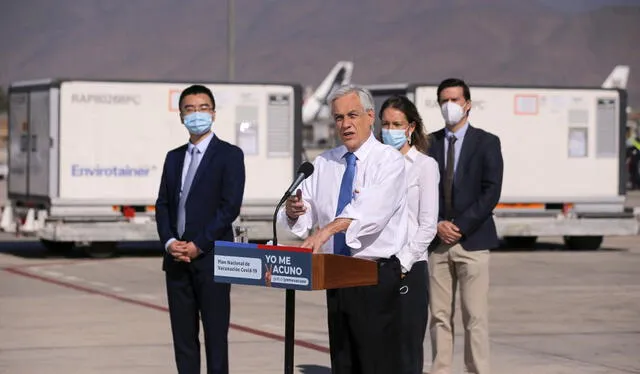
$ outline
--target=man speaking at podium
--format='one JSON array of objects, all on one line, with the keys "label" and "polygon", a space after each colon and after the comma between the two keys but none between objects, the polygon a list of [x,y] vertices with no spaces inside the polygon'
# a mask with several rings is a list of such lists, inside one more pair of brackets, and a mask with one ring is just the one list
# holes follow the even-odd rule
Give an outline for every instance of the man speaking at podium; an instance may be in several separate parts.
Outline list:
[{"label": "man speaking at podium", "polygon": [[332,372],[336,374],[351,373],[397,373],[400,365],[400,307],[399,290],[402,273],[400,250],[405,246],[407,237],[406,188],[404,161],[401,154],[391,147],[380,143],[371,132],[376,113],[370,92],[356,86],[342,86],[329,97],[333,119],[343,145],[320,154],[314,161],[314,173],[302,183],[301,190],[287,200],[285,208],[278,213],[278,223],[301,238],[317,225],[317,230],[303,242],[302,247],[313,248],[314,252],[330,253],[378,261],[378,285],[327,290],[328,323]]}]

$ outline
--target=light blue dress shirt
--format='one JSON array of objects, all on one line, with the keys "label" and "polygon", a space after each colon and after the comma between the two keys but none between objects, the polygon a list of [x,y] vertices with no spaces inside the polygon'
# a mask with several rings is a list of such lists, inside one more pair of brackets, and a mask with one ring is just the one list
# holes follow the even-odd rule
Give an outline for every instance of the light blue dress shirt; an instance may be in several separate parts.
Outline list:
[{"label": "light blue dress shirt", "polygon": [[459,129],[455,132],[450,131],[448,128],[445,128],[445,137],[444,152],[445,158],[444,156],[445,170],[447,165],[447,159],[446,155],[448,154],[449,139],[452,134],[457,138],[456,142],[454,144],[454,148],[455,148],[454,152],[455,156],[454,165],[454,174],[455,174],[460,156],[461,150],[465,135],[469,126],[469,121],[464,126]]},{"label": "light blue dress shirt", "polygon": [[[184,183],[191,160],[191,152],[193,148],[197,148],[199,152],[195,152],[194,156],[199,158],[196,161],[196,170],[198,168],[203,156],[211,141],[213,137],[213,132],[210,132],[208,136],[203,139],[197,144],[195,145],[189,141],[187,150],[185,154],[183,169],[181,177],[181,186],[180,193],[182,193],[182,187]],[[168,250],[169,244],[178,239],[172,238],[165,243],[165,250],[169,251]]]}]

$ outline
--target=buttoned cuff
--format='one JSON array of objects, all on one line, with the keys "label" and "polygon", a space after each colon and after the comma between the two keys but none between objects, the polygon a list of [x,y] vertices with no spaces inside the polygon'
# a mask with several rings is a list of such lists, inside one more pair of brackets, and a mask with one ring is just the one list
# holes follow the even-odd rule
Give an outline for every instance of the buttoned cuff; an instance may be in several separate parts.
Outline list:
[{"label": "buttoned cuff", "polygon": [[168,240],[165,244],[165,250],[168,254],[169,252],[169,247],[171,243],[177,240],[178,239],[172,238]]},{"label": "buttoned cuff", "polygon": [[408,249],[410,249],[406,246],[395,256],[398,257],[400,263],[402,267],[402,272],[404,273],[408,273],[411,269],[413,265],[415,262],[414,258],[412,254]]},{"label": "buttoned cuff", "polygon": [[[309,211],[300,217],[294,222],[290,220],[286,213],[285,208],[281,208],[278,212],[277,217],[277,225],[287,230],[300,238],[304,239],[308,236],[307,227],[308,223],[307,223]],[[309,207],[305,202],[305,206],[309,209]]]},{"label": "buttoned cuff", "polygon": [[340,218],[351,219],[349,226],[345,232],[345,241],[347,246],[353,249],[359,249],[363,246],[359,238],[359,234],[361,230],[361,226],[362,222],[358,214],[354,212],[350,209],[350,205],[347,205],[344,209],[342,213],[335,218]]}]

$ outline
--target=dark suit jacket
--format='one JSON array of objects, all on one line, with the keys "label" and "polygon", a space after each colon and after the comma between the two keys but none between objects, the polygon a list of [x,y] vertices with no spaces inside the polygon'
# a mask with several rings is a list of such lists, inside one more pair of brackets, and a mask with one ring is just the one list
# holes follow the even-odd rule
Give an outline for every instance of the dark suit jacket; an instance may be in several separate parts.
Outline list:
[{"label": "dark suit jacket", "polygon": [[[186,220],[184,236],[180,238],[177,233],[177,215],[185,153],[188,147],[186,144],[168,152],[165,161],[156,206],[156,217],[158,234],[163,245],[171,238],[194,242],[196,246],[204,252],[195,261],[203,260],[212,262],[210,256],[215,240],[233,241],[232,223],[239,214],[244,192],[245,178],[244,156],[242,150],[236,146],[221,140],[214,134],[198,166],[186,203]],[[164,270],[181,263],[175,261],[166,252],[163,264]]]},{"label": "dark suit jacket", "polygon": [[[503,161],[500,142],[498,137],[481,129],[476,128],[469,125],[463,141],[455,176],[452,196],[453,200],[453,222],[461,231],[463,235],[460,244],[467,250],[491,249],[499,245],[495,224],[493,218],[493,211],[499,200],[501,192],[503,176]],[[446,171],[445,164],[445,130],[441,129],[431,135],[431,144],[428,152],[438,163],[441,177],[440,184],[439,222],[446,217],[444,195],[444,187]],[[437,236],[429,248],[434,248],[441,242]]]}]

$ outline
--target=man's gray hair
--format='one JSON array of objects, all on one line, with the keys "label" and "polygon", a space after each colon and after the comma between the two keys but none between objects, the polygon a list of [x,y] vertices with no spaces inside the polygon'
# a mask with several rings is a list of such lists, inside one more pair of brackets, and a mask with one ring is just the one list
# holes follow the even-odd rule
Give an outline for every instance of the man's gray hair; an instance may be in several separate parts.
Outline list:
[{"label": "man's gray hair", "polygon": [[327,100],[330,106],[337,99],[344,96],[352,93],[356,93],[359,97],[361,103],[365,111],[372,110],[375,112],[375,107],[373,98],[370,92],[366,89],[362,87],[355,85],[350,84],[348,85],[344,85],[340,87],[330,94]]}]

